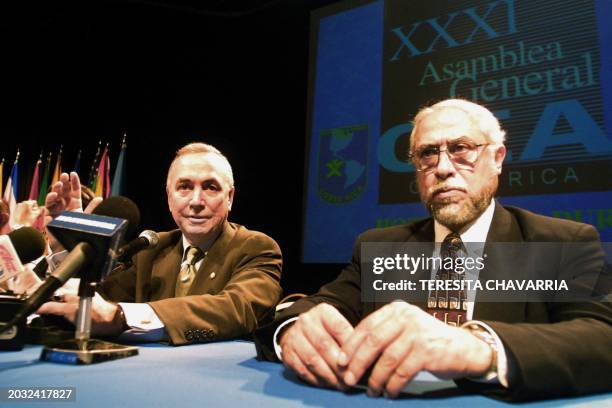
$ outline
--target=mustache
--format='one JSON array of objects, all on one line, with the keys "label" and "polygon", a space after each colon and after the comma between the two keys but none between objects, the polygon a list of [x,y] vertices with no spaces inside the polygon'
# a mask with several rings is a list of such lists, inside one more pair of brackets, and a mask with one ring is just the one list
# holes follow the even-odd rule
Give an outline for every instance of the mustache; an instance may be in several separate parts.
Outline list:
[{"label": "mustache", "polygon": [[456,190],[464,192],[468,192],[467,191],[464,187],[455,186],[448,184],[440,184],[433,186],[430,190],[431,196],[435,195],[442,192],[452,190]]}]

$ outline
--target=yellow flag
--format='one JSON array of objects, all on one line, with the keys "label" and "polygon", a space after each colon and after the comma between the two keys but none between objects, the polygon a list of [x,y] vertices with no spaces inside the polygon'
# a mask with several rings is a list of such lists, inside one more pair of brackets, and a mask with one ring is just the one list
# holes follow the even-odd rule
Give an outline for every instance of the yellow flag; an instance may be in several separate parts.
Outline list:
[{"label": "yellow flag", "polygon": [[60,148],[57,159],[53,174],[52,179],[51,185],[55,184],[59,179],[62,172],[61,162],[62,152],[62,147],[60,147]]}]

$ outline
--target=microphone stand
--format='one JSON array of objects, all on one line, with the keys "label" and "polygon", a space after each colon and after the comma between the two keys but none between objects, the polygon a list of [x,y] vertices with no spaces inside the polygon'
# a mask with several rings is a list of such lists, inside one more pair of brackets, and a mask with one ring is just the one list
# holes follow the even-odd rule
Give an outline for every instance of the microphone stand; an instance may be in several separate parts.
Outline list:
[{"label": "microphone stand", "polygon": [[89,273],[82,277],[79,286],[79,307],[77,317],[75,324],[75,339],[64,341],[52,346],[46,346],[41,353],[40,360],[59,363],[76,364],[90,364],[119,359],[128,357],[138,355],[138,347],[118,344],[102,340],[95,339],[91,339],[91,323],[92,301],[95,291],[96,283],[90,281]]},{"label": "microphone stand", "polygon": [[87,343],[90,338],[91,330],[91,321],[92,299],[95,294],[95,284],[81,280],[79,288],[79,307],[75,324],[76,328],[75,333],[75,341],[83,343]]}]

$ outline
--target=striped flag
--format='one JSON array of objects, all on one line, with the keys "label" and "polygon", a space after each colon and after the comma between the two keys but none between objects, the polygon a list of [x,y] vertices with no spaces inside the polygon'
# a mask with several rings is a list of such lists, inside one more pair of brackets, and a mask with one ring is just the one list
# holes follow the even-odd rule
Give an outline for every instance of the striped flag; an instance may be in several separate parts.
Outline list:
[{"label": "striped flag", "polygon": [[119,156],[117,162],[116,168],[112,182],[112,186],[110,196],[119,196],[125,194],[126,172],[125,168],[126,164],[126,134],[124,134],[121,148]]},{"label": "striped flag", "polygon": [[28,200],[37,200],[39,195],[40,183],[40,167],[42,163],[42,159],[43,153],[41,152],[40,156],[36,163],[32,179],[31,186],[28,198]]},{"label": "striped flag", "polygon": [[110,169],[110,158],[108,153],[107,153],[105,161],[104,182],[104,198],[108,198],[110,195],[111,190]]},{"label": "striped flag", "polygon": [[91,190],[95,190],[95,186],[97,182],[96,177],[97,175],[96,170],[95,172],[98,163],[98,159],[100,155],[101,149],[101,145],[102,141],[100,140],[98,144],[97,150],[93,159],[90,169],[87,181],[88,181],[88,185],[93,189]]},{"label": "striped flag", "polygon": [[45,206],[45,201],[49,186],[50,170],[51,165],[52,153],[50,152],[45,165],[45,169],[43,175],[40,185],[40,188],[38,198],[38,206]]},{"label": "striped flag", "polygon": [[52,178],[51,185],[55,184],[59,179],[62,172],[61,160],[62,158],[62,146],[60,146],[60,149],[58,154],[57,159]]},{"label": "striped flag", "polygon": [[6,185],[3,198],[4,200],[9,206],[11,214],[13,214],[17,203],[18,191],[18,169],[19,149],[17,155]]},{"label": "striped flag", "polygon": [[98,171],[96,178],[96,184],[94,190],[96,196],[99,197],[108,198],[110,194],[110,161],[108,153],[108,142],[99,161]]}]

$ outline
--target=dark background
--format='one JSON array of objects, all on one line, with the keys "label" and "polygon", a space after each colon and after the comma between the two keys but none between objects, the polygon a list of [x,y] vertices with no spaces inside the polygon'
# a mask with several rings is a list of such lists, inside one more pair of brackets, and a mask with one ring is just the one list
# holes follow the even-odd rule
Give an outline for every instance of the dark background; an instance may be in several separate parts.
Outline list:
[{"label": "dark background", "polygon": [[54,152],[53,165],[59,144],[63,145],[63,170],[72,169],[78,149],[82,149],[81,174],[85,179],[99,140],[110,142],[112,172],[116,163],[123,132],[127,132],[127,195],[137,203],[142,213],[141,227],[164,231],[175,227],[168,212],[164,187],[167,168],[177,148],[194,140],[214,144],[229,158],[234,170],[237,193],[230,220],[264,232],[276,239],[283,251],[285,263],[282,285],[287,292],[301,291],[310,293],[339,273],[340,265],[303,265],[301,255],[310,10],[335,2],[330,0],[138,1],[56,1],[51,2],[18,2],[0,5],[0,125],[1,155],[5,157],[4,180],[8,177],[17,147],[21,149],[20,170],[20,199],[24,199],[30,184],[34,164],[41,150]]}]

